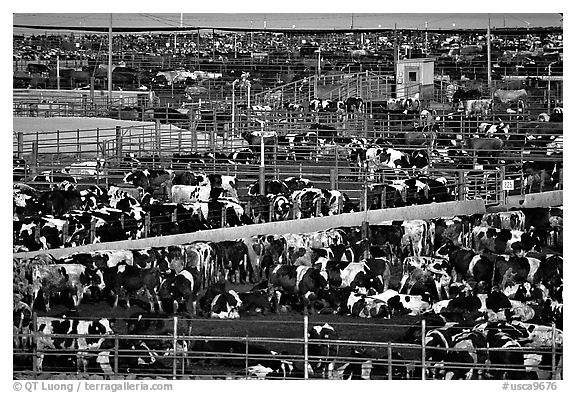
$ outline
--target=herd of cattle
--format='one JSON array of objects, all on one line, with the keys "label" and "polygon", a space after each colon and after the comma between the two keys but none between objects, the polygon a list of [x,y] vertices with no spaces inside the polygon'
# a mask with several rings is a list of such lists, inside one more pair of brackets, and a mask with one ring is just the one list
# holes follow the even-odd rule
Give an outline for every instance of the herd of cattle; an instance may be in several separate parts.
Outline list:
[{"label": "herd of cattle", "polygon": [[[359,211],[359,204],[350,200],[346,193],[316,187],[308,178],[290,177],[283,180],[265,180],[263,195],[257,182],[247,187],[247,203],[243,204],[239,200],[236,176],[209,174],[191,171],[151,170],[134,170],[125,176],[122,183],[106,188],[94,185],[81,190],[77,189],[74,177],[69,176],[50,190],[41,191],[22,183],[13,183],[14,224],[13,228],[14,252],[85,245],[93,243],[137,239],[144,237],[193,232],[207,229],[283,220],[324,216]],[[454,200],[454,190],[446,185],[446,179],[421,175],[403,180],[394,180],[387,184],[371,184],[366,191],[367,208],[397,207]],[[165,198],[157,199],[160,192]]]},{"label": "herd of cattle", "polygon": [[[563,307],[562,208],[520,210],[467,217],[387,222],[360,228],[340,228],[308,234],[263,235],[218,242],[199,241],[176,246],[78,253],[57,259],[45,253],[30,259],[14,258],[14,348],[31,350],[32,340],[17,335],[31,333],[33,312],[49,312],[55,304],[69,308],[68,316],[92,302],[116,309],[141,304],[151,319],[181,312],[188,317],[237,319],[244,315],[294,312],[345,315],[362,318],[393,318],[407,314],[427,321],[426,341],[429,378],[550,378],[550,365],[559,359],[537,351],[562,345]],[[300,133],[246,132],[241,135],[249,147],[232,153],[176,154],[171,161],[184,169],[134,169],[118,184],[105,188],[94,185],[80,190],[76,184],[79,179],[69,167],[50,191],[40,191],[23,183],[13,183],[14,252],[32,251],[191,232],[229,226],[333,215],[361,209],[342,191],[318,188],[308,179],[293,177],[249,184],[244,202],[240,202],[237,177],[193,171],[207,159],[239,164],[257,162],[262,144],[266,154],[287,160],[316,160],[335,153],[347,158],[353,174],[366,174],[372,183],[382,171],[394,172],[396,179],[368,186],[364,200],[366,210],[456,200],[456,191],[445,177],[432,177],[426,169],[440,162],[471,170],[477,164],[497,165],[518,161],[527,191],[546,180],[557,186],[562,162],[550,157],[562,153],[562,112],[560,108],[514,130],[502,121],[481,123],[470,135],[464,136],[462,126],[471,115],[489,116],[495,102],[458,91],[453,96],[461,111],[440,117],[420,108],[419,99],[391,100],[384,104],[387,113],[419,114],[421,122],[374,140],[340,135],[336,127],[317,122]],[[55,356],[59,367],[112,374],[111,335],[118,333],[112,319],[89,320],[41,316],[35,320],[36,371],[52,364],[44,359]],[[379,378],[388,375],[372,359],[338,365],[334,360],[334,345],[311,344],[311,375],[333,379]],[[158,359],[173,356],[162,340],[119,341],[120,351],[140,351],[140,355],[119,357],[118,372],[155,371],[171,368]],[[247,372],[256,377],[296,377],[300,371],[286,357],[262,347],[250,346],[250,351],[274,359],[253,361]],[[368,111],[362,99],[352,98],[345,101],[312,100],[308,110],[343,114]],[[244,343],[226,342],[178,343],[183,351],[244,352]],[[164,334],[169,331],[141,315],[128,325],[130,334]],[[494,99],[502,103],[517,103],[517,112],[523,112],[523,92],[496,91]],[[337,331],[328,324],[309,329],[311,339],[338,339]],[[402,339],[408,343],[420,343],[419,325],[407,329]],[[396,376],[410,377],[414,370],[406,366],[393,368]],[[50,349],[69,349],[74,355],[51,355]],[[303,107],[288,103],[284,108],[297,114]],[[534,157],[532,161],[516,159],[513,152]],[[249,291],[236,291],[238,284],[253,286]],[[54,334],[78,335],[62,339]],[[394,146],[409,146],[403,152]],[[47,179],[55,184],[54,173]],[[505,370],[491,365],[507,365]]]},{"label": "herd of cattle", "polygon": [[[14,333],[30,332],[32,310],[50,310],[53,304],[60,303],[75,311],[82,303],[106,301],[112,307],[130,308],[136,302],[147,304],[151,315],[182,312],[190,316],[236,319],[245,313],[292,312],[349,315],[365,318],[391,318],[407,314],[427,319],[429,328],[426,334],[427,356],[432,363],[435,376],[461,378],[525,378],[550,376],[550,356],[537,354],[539,349],[562,344],[563,308],[562,209],[532,209],[430,220],[395,221],[361,228],[341,228],[306,234],[264,235],[229,241],[211,242],[199,241],[184,245],[133,250],[98,251],[73,254],[57,259],[45,254],[29,259],[14,259]],[[102,345],[114,330],[113,323],[106,319],[94,321],[38,317],[37,370],[42,370],[43,353],[49,348],[74,348],[77,352],[76,368],[86,371],[89,358],[96,362],[101,372],[110,373],[110,348]],[[318,345],[314,349],[320,360],[311,366],[312,375],[339,378],[349,374],[329,361],[329,345]],[[262,362],[250,370],[258,375],[287,372],[287,363],[276,358],[273,367]],[[100,338],[61,339],[49,336],[56,333],[95,334]],[[136,334],[150,334],[151,324],[138,317]],[[132,361],[130,369],[145,369],[156,361],[149,359]],[[407,330],[403,340],[417,343],[420,338],[415,327]],[[252,290],[239,292],[230,288],[231,283],[253,283]],[[141,341],[148,353],[161,353],[165,348]],[[518,368],[512,372],[489,368],[490,362]],[[338,335],[319,334],[325,326],[310,332],[312,338],[332,338]],[[523,352],[501,352],[497,348],[531,348]],[[30,343],[15,336],[15,347],[27,347]],[[99,351],[97,356],[88,356],[87,349]],[[464,368],[450,366],[450,362],[464,363]],[[356,370],[356,378],[364,378],[367,374]],[[552,322],[557,328],[552,335]]]}]

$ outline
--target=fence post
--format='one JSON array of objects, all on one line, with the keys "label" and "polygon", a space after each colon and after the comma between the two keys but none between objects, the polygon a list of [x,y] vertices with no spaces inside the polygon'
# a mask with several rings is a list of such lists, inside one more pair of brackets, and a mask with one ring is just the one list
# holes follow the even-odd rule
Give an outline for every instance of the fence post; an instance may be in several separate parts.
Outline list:
[{"label": "fence post", "polygon": [[308,315],[304,315],[304,378],[306,381],[309,377],[308,372],[308,363],[309,365],[308,358]]},{"label": "fence post", "polygon": [[262,165],[260,165],[259,168],[259,194],[262,195],[266,195],[265,186],[265,167]]},{"label": "fence post", "polygon": [[227,211],[226,206],[224,206],[222,207],[221,218],[221,228],[225,228],[226,226],[226,213]]},{"label": "fence post", "polygon": [[95,233],[96,229],[96,218],[94,217],[92,217],[90,223],[90,232],[89,234],[90,244],[94,244],[95,239],[96,235]]},{"label": "fence post", "polygon": [[370,255],[370,235],[369,222],[367,221],[363,221],[361,227],[361,237],[363,242],[365,242],[364,248],[363,251],[363,258],[365,259],[369,259]]},{"label": "fence post", "polygon": [[332,190],[336,190],[337,188],[336,182],[337,176],[337,169],[333,168],[331,168],[330,171],[330,189]]},{"label": "fence post", "polygon": [[77,158],[80,159],[81,155],[81,150],[80,135],[80,131],[81,130],[77,129],[76,134],[76,144]]},{"label": "fence post", "polygon": [[38,141],[34,141],[32,142],[31,167],[31,173],[33,174],[37,174],[38,162],[38,153],[39,149],[38,145]]},{"label": "fence post", "polygon": [[503,182],[505,179],[506,172],[505,167],[505,165],[501,165],[500,168],[500,172],[501,178],[499,182],[497,181],[496,187],[499,188],[499,192],[495,193],[497,194],[499,199],[500,199],[498,202],[505,204],[507,203],[507,199],[506,196],[508,192],[503,189]]},{"label": "fence post", "polygon": [[69,226],[67,219],[63,224],[62,231],[62,243],[65,244],[68,236]]},{"label": "fence post", "polygon": [[388,362],[388,380],[392,380],[393,378],[392,358],[392,346],[390,341],[389,340],[387,344]]},{"label": "fence post", "polygon": [[296,219],[298,215],[300,209],[299,208],[299,203],[296,201],[295,200],[293,205],[292,212],[293,219]]},{"label": "fence post", "polygon": [[38,223],[34,228],[34,238],[36,243],[40,243],[40,227]]},{"label": "fence post", "polygon": [[460,201],[462,201],[466,200],[466,188],[464,172],[465,171],[461,170],[458,173],[458,197]]},{"label": "fence post", "polygon": [[19,159],[22,159],[23,155],[24,140],[23,136],[23,132],[18,132],[17,135],[17,155]]},{"label": "fence post", "polygon": [[318,198],[316,201],[315,211],[315,215],[316,217],[320,217],[322,213],[321,212],[322,198]]},{"label": "fence post", "polygon": [[550,379],[553,379],[556,374],[556,335],[557,334],[556,330],[556,326],[554,322],[552,322],[552,338],[551,351],[552,355],[551,368],[551,374],[552,378]]},{"label": "fence post", "polygon": [[150,216],[149,214],[145,214],[144,219],[144,237],[146,238],[150,236]]},{"label": "fence post", "polygon": [[158,119],[156,119],[155,124],[155,138],[156,148],[160,157],[161,153],[161,135],[160,120]]},{"label": "fence post", "polygon": [[173,320],[173,372],[172,379],[176,380],[177,368],[177,325],[178,317],[174,315]]},{"label": "fence post", "polygon": [[32,343],[31,348],[32,346],[32,370],[34,375],[37,376],[37,355],[36,351],[37,345],[37,316],[36,312],[32,312],[32,335],[31,339]]},{"label": "fence post", "polygon": [[424,318],[421,322],[421,342],[422,370],[421,380],[426,380],[426,328],[426,322]]},{"label": "fence post", "polygon": [[381,209],[385,209],[387,207],[386,194],[386,190],[384,187],[381,191],[380,200],[380,207]]},{"label": "fence post", "polygon": [[267,222],[273,222],[274,220],[274,200],[269,200],[269,221]]},{"label": "fence post", "polygon": [[114,339],[114,358],[115,362],[114,367],[114,374],[118,374],[118,366],[119,360],[118,356],[119,350],[119,338],[117,333],[116,332]]},{"label": "fence post", "polygon": [[248,376],[249,358],[249,354],[248,339],[248,335],[246,335],[245,338],[245,374],[246,378]]},{"label": "fence post", "polygon": [[116,155],[118,159],[121,159],[123,155],[122,136],[122,130],[120,126],[116,126]]}]

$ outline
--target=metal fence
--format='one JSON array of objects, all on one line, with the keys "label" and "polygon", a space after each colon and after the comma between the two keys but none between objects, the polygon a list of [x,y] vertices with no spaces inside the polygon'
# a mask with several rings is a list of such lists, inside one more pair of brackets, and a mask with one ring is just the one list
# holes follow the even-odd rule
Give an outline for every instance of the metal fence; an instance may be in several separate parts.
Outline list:
[{"label": "metal fence", "polygon": [[[441,369],[465,373],[473,369],[477,379],[505,377],[505,372],[520,372],[537,368],[546,379],[562,379],[562,339],[555,326],[551,326],[550,346],[544,347],[505,347],[444,348],[426,345],[426,333],[436,327],[426,326],[426,320],[411,325],[387,323],[375,320],[371,323],[332,321],[328,323],[339,332],[370,331],[369,336],[390,336],[391,332],[412,330],[414,343],[400,343],[389,340],[345,340],[346,333],[338,334],[339,340],[314,339],[308,338],[309,318],[305,315],[302,321],[185,319],[176,315],[169,319],[149,318],[144,321],[152,326],[164,326],[165,332],[161,334],[116,334],[107,335],[47,334],[37,331],[37,317],[34,312],[31,333],[14,334],[14,376],[32,378],[51,376],[61,377],[62,373],[83,373],[100,375],[108,380],[129,375],[139,378],[149,377],[170,379],[193,378],[236,379],[254,378],[250,367],[272,361],[290,363],[294,368],[293,372],[274,377],[280,379],[307,379],[312,378],[343,379],[336,370],[346,364],[372,370],[371,379],[410,379],[423,380],[439,378]],[[523,363],[509,364],[479,360],[499,352],[550,357],[550,363],[530,367]],[[95,349],[47,348],[52,339],[65,339],[70,343],[76,339],[103,339]],[[60,368],[54,358],[43,364],[43,371],[38,368],[37,359],[50,355],[77,358],[77,369]],[[442,353],[447,357],[462,352],[471,352],[475,362],[444,361],[440,363],[430,355]],[[285,337],[274,337],[273,333],[260,337],[249,332],[282,325],[285,330]],[[142,365],[144,360],[156,362],[154,369],[126,370],[126,363]],[[246,330],[245,336],[223,334],[193,334],[193,331],[205,331],[209,329],[215,332]],[[98,359],[99,369],[92,368],[84,370],[80,361],[87,358]],[[311,354],[311,346],[323,347],[323,355]],[[322,316],[314,317],[314,325],[323,325]],[[151,348],[145,345],[139,347],[139,343],[147,343]],[[463,333],[473,329],[462,328]]]}]

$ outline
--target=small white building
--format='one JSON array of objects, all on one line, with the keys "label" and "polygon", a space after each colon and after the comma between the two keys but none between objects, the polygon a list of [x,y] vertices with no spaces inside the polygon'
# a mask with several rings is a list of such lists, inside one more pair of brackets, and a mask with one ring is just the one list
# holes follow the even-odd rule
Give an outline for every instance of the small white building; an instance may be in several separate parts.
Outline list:
[{"label": "small white building", "polygon": [[420,99],[428,99],[433,97],[434,91],[434,59],[428,58],[419,58],[413,59],[398,60],[396,67],[396,98],[407,98],[414,97],[418,92]]}]

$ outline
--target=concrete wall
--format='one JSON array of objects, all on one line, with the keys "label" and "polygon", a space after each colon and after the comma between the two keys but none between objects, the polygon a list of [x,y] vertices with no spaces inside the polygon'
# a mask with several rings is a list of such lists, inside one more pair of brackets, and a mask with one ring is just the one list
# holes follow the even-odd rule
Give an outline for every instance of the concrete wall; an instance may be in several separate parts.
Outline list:
[{"label": "concrete wall", "polygon": [[338,227],[358,227],[364,220],[374,225],[393,220],[430,219],[434,218],[485,213],[485,203],[479,199],[470,201],[460,201],[375,210],[364,212],[350,213],[333,216],[267,223],[238,227],[216,229],[186,234],[95,244],[84,246],[69,248],[17,253],[12,256],[16,258],[30,258],[40,254],[50,254],[57,258],[75,253],[88,252],[98,250],[133,249],[142,249],[152,247],[163,247],[189,243],[195,241],[212,241],[216,242],[266,234],[305,233],[325,230]]},{"label": "concrete wall", "polygon": [[510,197],[508,199],[507,208],[527,208],[550,207],[557,207],[563,205],[563,190],[559,190],[555,191],[549,191],[540,193],[526,194],[522,197],[518,196]]}]

